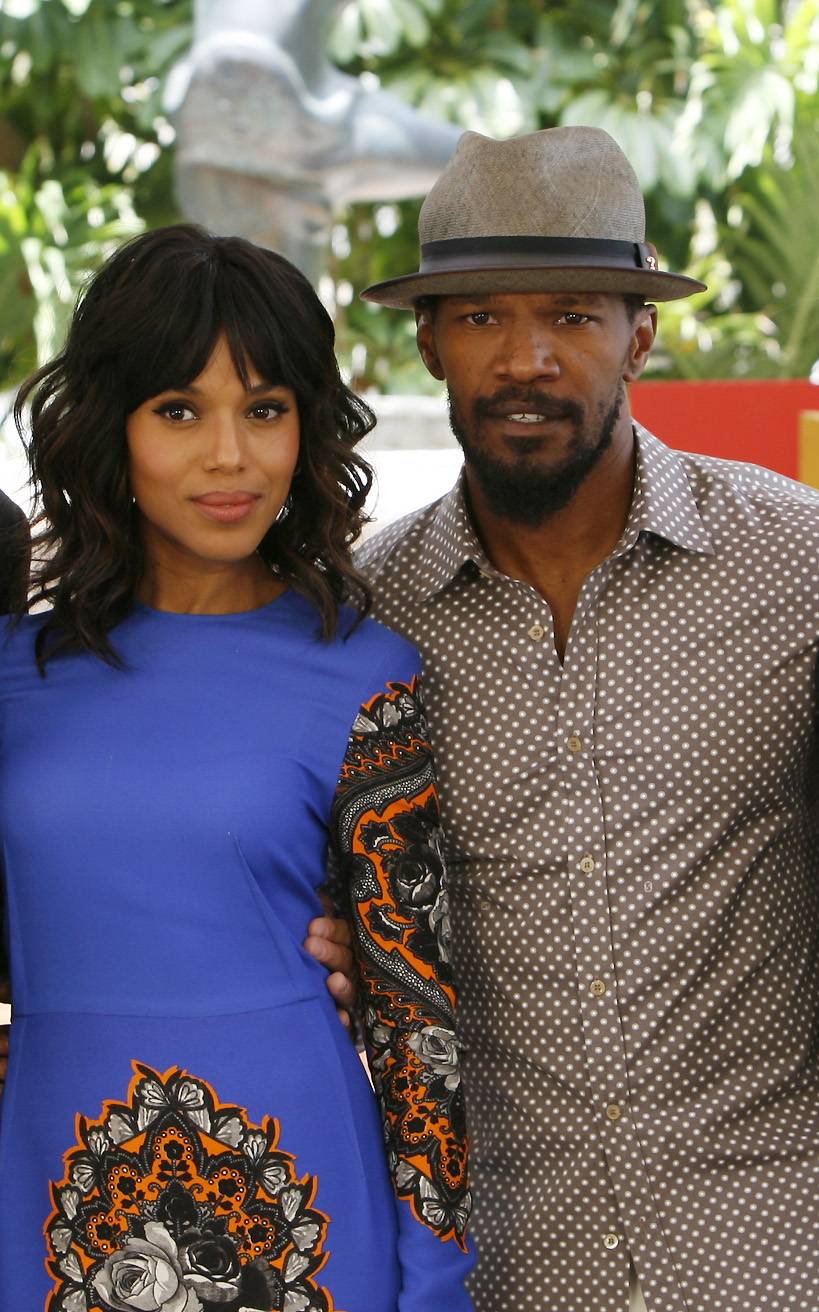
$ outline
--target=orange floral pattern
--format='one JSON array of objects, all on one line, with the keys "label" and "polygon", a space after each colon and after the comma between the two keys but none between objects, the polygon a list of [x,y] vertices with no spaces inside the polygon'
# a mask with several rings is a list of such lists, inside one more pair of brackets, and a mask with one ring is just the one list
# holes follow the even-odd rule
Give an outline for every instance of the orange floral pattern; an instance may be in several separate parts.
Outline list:
[{"label": "orange floral pattern", "polygon": [[454,1022],[455,995],[449,958],[450,924],[434,766],[416,680],[410,685],[394,684],[363,706],[353,727],[336,796],[334,829],[337,865],[348,886],[366,1007],[365,1017],[370,1067],[382,1110],[390,1166],[397,1194],[408,1201],[416,1217],[444,1240],[454,1239],[463,1249],[471,1199],[467,1184],[468,1146]]},{"label": "orange floral pattern", "polygon": [[296,1176],[294,1159],[279,1148],[279,1123],[271,1117],[254,1126],[241,1107],[221,1103],[210,1085],[176,1068],[163,1074],[137,1063],[126,1103],[107,1102],[98,1121],[77,1117],[77,1146],[66,1154],[64,1179],[52,1186],[54,1209],[45,1227],[50,1253],[48,1268],[56,1282],[46,1312],[229,1312],[241,1308],[336,1312],[331,1295],[314,1281],[329,1255],[323,1250],[329,1219],[312,1206],[317,1190],[316,1178]]}]

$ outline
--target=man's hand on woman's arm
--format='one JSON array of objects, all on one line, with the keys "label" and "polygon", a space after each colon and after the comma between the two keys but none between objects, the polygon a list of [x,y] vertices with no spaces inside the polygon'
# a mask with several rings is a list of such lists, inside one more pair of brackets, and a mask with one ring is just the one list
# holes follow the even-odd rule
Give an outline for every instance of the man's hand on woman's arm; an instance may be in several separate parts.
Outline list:
[{"label": "man's hand on woman's arm", "polygon": [[350,923],[345,919],[336,917],[329,899],[322,897],[327,914],[310,922],[304,946],[308,952],[328,970],[327,987],[336,1004],[341,1021],[349,1028],[351,1023],[349,1014],[354,1007],[357,995]]}]

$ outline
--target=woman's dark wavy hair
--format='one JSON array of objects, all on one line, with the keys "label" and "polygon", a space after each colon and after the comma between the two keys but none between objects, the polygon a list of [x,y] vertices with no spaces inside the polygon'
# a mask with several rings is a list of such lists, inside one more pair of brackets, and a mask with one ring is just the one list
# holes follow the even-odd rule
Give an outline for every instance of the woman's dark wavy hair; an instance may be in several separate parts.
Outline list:
[{"label": "woman's dark wavy hair", "polygon": [[272,526],[258,548],[260,555],[297,589],[316,603],[327,639],[336,631],[341,597],[351,597],[362,614],[370,607],[370,594],[349,553],[366,519],[363,507],[372,482],[372,469],[353,448],[374,425],[373,412],[343,384],[334,355],[334,326],[307,279],[283,257],[237,237],[214,237],[195,225],[179,224],[145,233],[121,247],[93,277],[76,309],[63,351],[22,385],[13,410],[21,436],[29,426],[28,454],[36,509],[31,596],[26,608],[49,601],[53,611],[38,634],[37,659],[42,673],[47,660],[64,651],[86,650],[115,665],[121,664],[108,634],[131,609],[144,568],[138,518],[129,487],[125,420],[128,415],[153,395],[189,385],[204,369],[221,334],[225,335],[237,372],[246,386],[251,365],[267,383],[291,387],[297,398],[301,437],[299,460],[287,513]]}]

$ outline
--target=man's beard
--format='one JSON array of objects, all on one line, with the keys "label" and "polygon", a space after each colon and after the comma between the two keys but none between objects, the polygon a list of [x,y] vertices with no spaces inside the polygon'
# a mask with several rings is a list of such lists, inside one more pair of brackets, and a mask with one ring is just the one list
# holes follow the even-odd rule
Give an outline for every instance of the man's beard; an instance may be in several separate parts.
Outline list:
[{"label": "man's beard", "polygon": [[[480,398],[474,403],[472,432],[468,433],[456,410],[451,394],[448,399],[451,428],[490,508],[498,517],[522,526],[537,527],[567,505],[611,443],[624,398],[624,388],[620,386],[609,407],[600,411],[596,431],[589,432],[584,426],[582,409],[570,400],[558,401],[548,394],[530,392],[525,396],[509,390],[489,398]],[[541,414],[550,419],[565,419],[574,429],[564,460],[549,469],[541,469],[531,455],[533,439],[526,437],[523,428],[520,439],[507,440],[507,448],[517,449],[519,460],[501,459],[472,437],[484,419],[497,413],[498,407],[511,403],[520,406],[520,411]]]}]

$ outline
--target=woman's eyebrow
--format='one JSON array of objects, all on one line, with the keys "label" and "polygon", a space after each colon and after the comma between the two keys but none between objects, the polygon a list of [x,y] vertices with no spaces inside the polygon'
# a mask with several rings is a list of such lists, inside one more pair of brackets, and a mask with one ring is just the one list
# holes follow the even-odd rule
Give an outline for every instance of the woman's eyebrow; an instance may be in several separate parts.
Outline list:
[{"label": "woman's eyebrow", "polygon": [[253,386],[245,389],[250,395],[269,390],[286,388],[287,384],[280,382],[276,383],[267,381],[263,381]]},{"label": "woman's eyebrow", "polygon": [[[176,386],[172,385],[155,394],[160,396],[169,393],[181,394],[198,396],[202,394],[202,389],[192,383],[186,385]],[[286,388],[287,384],[282,382],[276,383],[263,381],[246,388],[245,389],[247,395],[255,395],[267,391]]]}]

